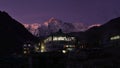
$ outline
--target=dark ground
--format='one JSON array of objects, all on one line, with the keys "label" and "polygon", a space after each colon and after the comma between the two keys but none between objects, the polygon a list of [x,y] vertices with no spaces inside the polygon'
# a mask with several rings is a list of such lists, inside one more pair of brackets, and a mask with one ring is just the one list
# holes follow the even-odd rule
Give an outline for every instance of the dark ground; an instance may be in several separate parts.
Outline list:
[{"label": "dark ground", "polygon": [[33,54],[28,56],[15,57],[11,56],[13,57],[8,56],[6,57],[1,57],[0,60],[0,68],[120,68],[120,54],[119,56],[120,49],[118,48],[104,48],[106,49],[98,50],[84,50],[68,53],[66,54],[54,52],[46,53]]}]

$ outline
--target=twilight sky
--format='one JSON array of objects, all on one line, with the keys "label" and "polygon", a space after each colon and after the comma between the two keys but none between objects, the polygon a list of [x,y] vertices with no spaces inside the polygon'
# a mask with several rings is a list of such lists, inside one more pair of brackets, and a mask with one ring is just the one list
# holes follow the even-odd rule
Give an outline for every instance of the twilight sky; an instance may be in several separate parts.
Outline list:
[{"label": "twilight sky", "polygon": [[5,11],[9,13],[13,18],[22,23],[41,23],[47,20],[52,17],[54,17],[66,22],[81,22],[88,25],[98,23],[105,23],[110,20],[110,19],[115,18],[120,16],[120,0],[0,0],[0,9],[1,11]]}]

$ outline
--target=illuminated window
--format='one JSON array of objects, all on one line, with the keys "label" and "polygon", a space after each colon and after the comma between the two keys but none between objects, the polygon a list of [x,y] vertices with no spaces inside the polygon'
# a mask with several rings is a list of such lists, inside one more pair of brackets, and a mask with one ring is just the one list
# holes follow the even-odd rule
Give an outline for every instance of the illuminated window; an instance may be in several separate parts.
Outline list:
[{"label": "illuminated window", "polygon": [[52,37],[48,37],[47,40],[48,41],[52,41]]},{"label": "illuminated window", "polygon": [[35,46],[35,51],[39,51],[40,48],[37,46]]},{"label": "illuminated window", "polygon": [[58,40],[65,40],[66,37],[58,37]]},{"label": "illuminated window", "polygon": [[67,47],[69,47],[69,45],[64,46]]},{"label": "illuminated window", "polygon": [[24,51],[24,54],[28,53],[26,52],[28,51]]},{"label": "illuminated window", "polygon": [[45,44],[47,41],[48,40],[44,40]]},{"label": "illuminated window", "polygon": [[116,36],[114,36],[109,39],[111,40],[115,40],[120,39],[120,36],[118,35]]},{"label": "illuminated window", "polygon": [[[59,37],[54,36],[53,39],[53,41],[71,41],[75,40],[75,37],[61,37],[63,36]],[[44,40],[45,43],[51,41],[52,41],[52,37],[48,37],[48,38]]]},{"label": "illuminated window", "polygon": [[57,37],[53,37],[53,40],[56,41],[59,39]]},{"label": "illuminated window", "polygon": [[44,45],[42,45],[41,48],[41,52],[45,52],[45,48],[46,49]]},{"label": "illuminated window", "polygon": [[71,37],[72,40],[75,40],[75,37]]},{"label": "illuminated window", "polygon": [[41,50],[41,52],[44,52],[44,50]]},{"label": "illuminated window", "polygon": [[66,37],[53,37],[53,40],[56,41],[62,41],[66,39]]},{"label": "illuminated window", "polygon": [[74,49],[72,48],[67,48],[68,51],[72,51]]},{"label": "illuminated window", "polygon": [[44,49],[46,47],[42,46],[41,45],[41,49]]},{"label": "illuminated window", "polygon": [[68,41],[72,41],[76,39],[73,37],[69,37],[65,40]]},{"label": "illuminated window", "polygon": [[25,47],[28,45],[24,44],[24,48]]},{"label": "illuminated window", "polygon": [[66,48],[74,48],[76,46],[74,45],[65,45]]},{"label": "illuminated window", "polygon": [[39,47],[36,47],[36,50],[39,50]]},{"label": "illuminated window", "polygon": [[71,41],[76,39],[73,37],[53,37],[53,40],[56,41]]},{"label": "illuminated window", "polygon": [[32,45],[28,44],[29,47]]},{"label": "illuminated window", "polygon": [[42,44],[39,43],[38,45],[40,46]]}]

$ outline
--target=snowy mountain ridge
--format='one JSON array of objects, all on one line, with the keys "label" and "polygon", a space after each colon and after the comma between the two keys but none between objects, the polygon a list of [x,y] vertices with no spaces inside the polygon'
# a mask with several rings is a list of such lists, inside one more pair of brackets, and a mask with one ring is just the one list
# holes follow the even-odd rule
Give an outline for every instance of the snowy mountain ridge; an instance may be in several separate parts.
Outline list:
[{"label": "snowy mountain ridge", "polygon": [[101,24],[96,24],[89,26],[84,25],[86,24],[80,23],[72,23],[64,22],[58,19],[51,17],[53,18],[51,18],[43,23],[41,24],[37,23],[29,24],[23,24],[33,35],[40,36],[45,36],[50,34],[51,33],[57,32],[59,29],[63,29],[62,30],[64,33],[75,32],[83,31],[88,30],[86,29],[93,27],[94,26],[98,26]]}]

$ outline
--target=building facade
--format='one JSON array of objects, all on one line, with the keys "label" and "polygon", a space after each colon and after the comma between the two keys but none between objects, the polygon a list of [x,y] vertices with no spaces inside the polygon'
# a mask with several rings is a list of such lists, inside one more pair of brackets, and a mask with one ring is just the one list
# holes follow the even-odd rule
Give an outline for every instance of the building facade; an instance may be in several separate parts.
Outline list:
[{"label": "building facade", "polygon": [[42,40],[41,40],[39,44],[40,46],[37,48],[41,50],[38,52],[49,52],[56,51],[66,53],[64,52],[73,51],[75,49],[76,45],[76,38],[72,36],[70,36],[62,32],[62,30],[57,31],[59,32],[53,33]]}]

